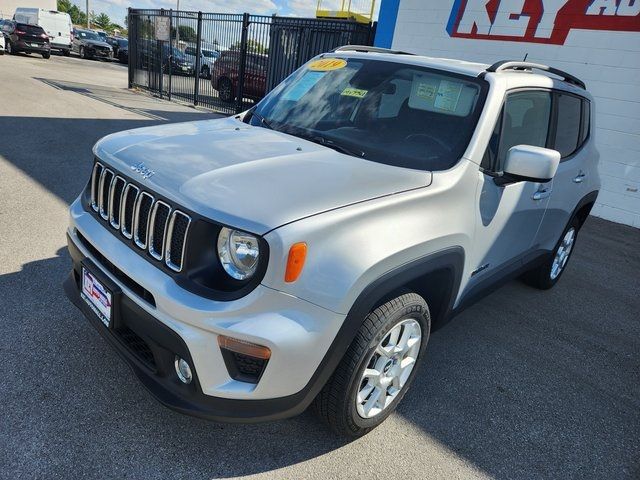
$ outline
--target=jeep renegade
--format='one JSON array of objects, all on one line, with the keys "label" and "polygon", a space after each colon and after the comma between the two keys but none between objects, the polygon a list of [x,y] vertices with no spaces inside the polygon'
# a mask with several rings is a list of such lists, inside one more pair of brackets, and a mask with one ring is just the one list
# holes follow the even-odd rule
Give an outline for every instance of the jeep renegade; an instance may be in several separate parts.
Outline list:
[{"label": "jeep renegade", "polygon": [[74,267],[64,286],[68,296],[128,364],[156,399],[177,411],[215,420],[246,422],[279,419],[299,414],[312,404],[335,431],[357,437],[377,426],[396,408],[410,386],[423,359],[430,332],[505,280],[519,276],[541,290],[553,287],[565,270],[579,231],[595,201],[599,188],[593,100],[580,80],[555,68],[526,62],[501,62],[491,65],[424,57],[371,47],[348,46],[313,59],[290,76],[250,110],[231,118],[155,126],[108,135],[95,145],[92,174],[85,190],[70,208],[69,247]]}]

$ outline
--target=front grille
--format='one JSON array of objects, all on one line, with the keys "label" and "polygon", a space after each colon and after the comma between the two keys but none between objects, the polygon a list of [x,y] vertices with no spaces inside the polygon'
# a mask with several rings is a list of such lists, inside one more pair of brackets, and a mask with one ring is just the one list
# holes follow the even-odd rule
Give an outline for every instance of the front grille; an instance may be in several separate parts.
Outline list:
[{"label": "front grille", "polygon": [[183,269],[186,240],[191,220],[190,216],[161,200],[156,200],[152,194],[142,190],[97,161],[93,169],[90,187],[91,192],[90,207],[114,229],[119,231],[126,239],[131,240],[136,247],[148,251],[153,258],[164,263],[172,270],[179,272]]}]

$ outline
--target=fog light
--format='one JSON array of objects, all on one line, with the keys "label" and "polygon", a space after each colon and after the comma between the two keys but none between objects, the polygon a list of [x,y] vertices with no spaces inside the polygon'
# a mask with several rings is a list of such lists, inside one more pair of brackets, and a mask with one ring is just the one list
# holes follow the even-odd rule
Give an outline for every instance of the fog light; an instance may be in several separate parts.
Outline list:
[{"label": "fog light", "polygon": [[176,373],[181,382],[185,384],[191,383],[192,379],[192,374],[191,369],[188,362],[176,355],[175,360],[175,367]]}]

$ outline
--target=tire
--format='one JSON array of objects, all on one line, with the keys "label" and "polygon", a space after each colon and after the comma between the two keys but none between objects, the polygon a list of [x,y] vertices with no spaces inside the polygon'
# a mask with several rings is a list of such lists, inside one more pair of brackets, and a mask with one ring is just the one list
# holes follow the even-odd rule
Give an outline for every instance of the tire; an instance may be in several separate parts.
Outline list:
[{"label": "tire", "polygon": [[10,41],[8,39],[5,46],[6,52],[10,55],[15,55],[16,53]]},{"label": "tire", "polygon": [[218,89],[219,97],[222,101],[227,102],[233,102],[236,96],[233,91],[233,84],[229,78],[223,77],[218,82]]},{"label": "tire", "polygon": [[549,259],[539,266],[525,273],[522,278],[525,283],[533,287],[543,290],[551,289],[559,280],[564,272],[572,254],[574,249],[580,227],[580,220],[575,216],[569,223],[562,233]]},{"label": "tire", "polygon": [[[333,431],[341,435],[355,438],[364,435],[379,425],[393,412],[408,390],[414,378],[424,354],[429,337],[431,323],[428,306],[422,297],[414,293],[407,293],[388,301],[367,315],[364,322],[335,371],[314,401],[313,406],[316,412]],[[380,354],[393,344],[393,334],[397,334],[397,345],[402,344],[406,334],[408,350],[390,354],[393,358]],[[404,374],[400,373],[402,363],[412,359],[413,363],[407,363]],[[376,397],[384,400],[384,404],[375,402]],[[388,384],[391,375],[394,379]],[[370,373],[365,376],[365,369]]]},{"label": "tire", "polygon": [[63,51],[62,50],[63,56],[68,57],[70,56],[70,51],[69,49],[65,49]]},{"label": "tire", "polygon": [[204,66],[203,66],[201,70],[201,74],[205,79],[209,79],[210,77],[211,76],[209,67],[206,65]]},{"label": "tire", "polygon": [[79,55],[81,59],[85,59],[87,58],[85,50],[83,46],[80,46],[79,49]]},{"label": "tire", "polygon": [[44,59],[49,59],[51,55],[50,53],[42,53],[43,60]]}]

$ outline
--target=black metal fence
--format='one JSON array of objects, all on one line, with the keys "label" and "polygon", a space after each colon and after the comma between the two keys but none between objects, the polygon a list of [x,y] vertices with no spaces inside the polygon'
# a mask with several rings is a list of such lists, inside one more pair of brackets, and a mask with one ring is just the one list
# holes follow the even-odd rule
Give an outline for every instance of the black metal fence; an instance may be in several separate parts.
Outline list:
[{"label": "black metal fence", "polygon": [[[146,10],[130,9],[128,18],[129,36],[129,86],[141,88],[170,99],[176,99],[230,114],[239,112],[251,106],[296,69],[315,55],[349,44],[372,45],[375,26],[348,21],[320,19],[309,19],[243,14],[225,14],[164,10]],[[170,36],[164,40],[157,40],[161,30],[158,18],[169,25]]]}]

